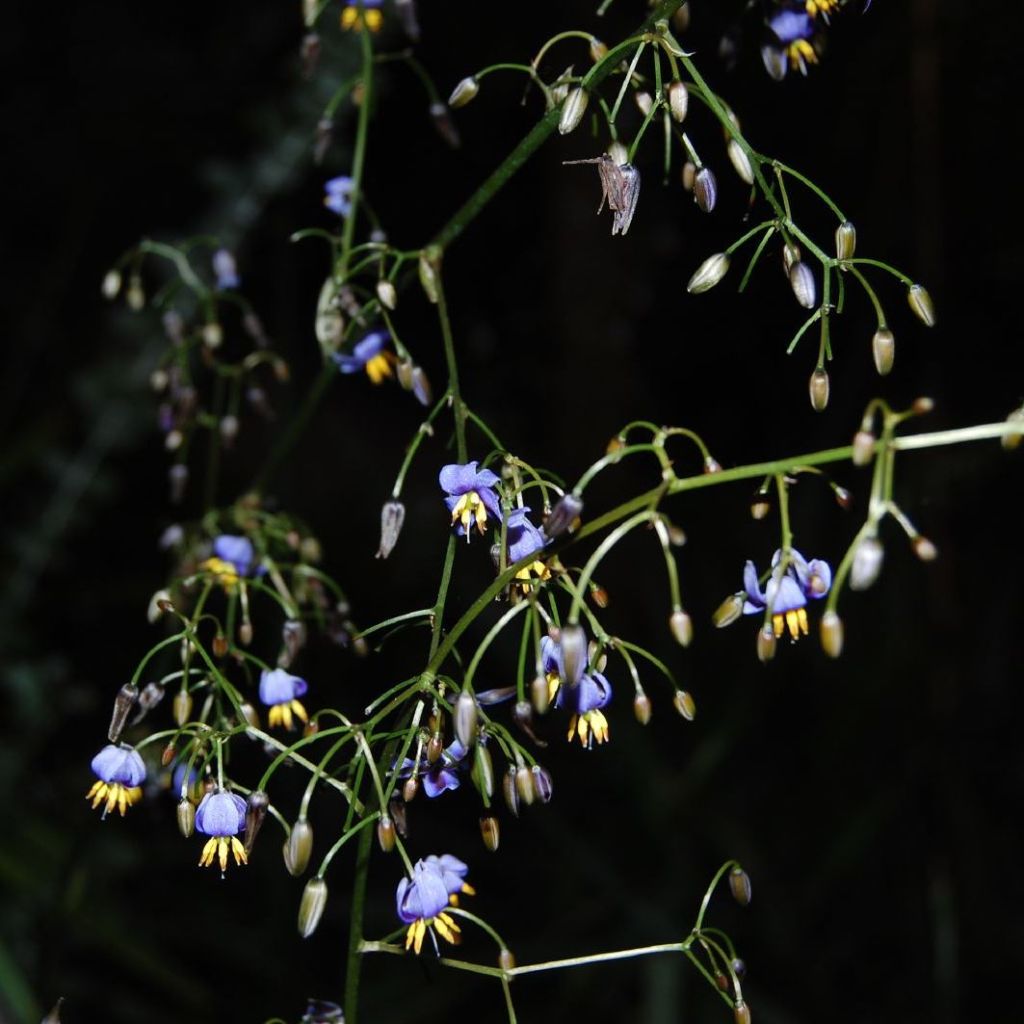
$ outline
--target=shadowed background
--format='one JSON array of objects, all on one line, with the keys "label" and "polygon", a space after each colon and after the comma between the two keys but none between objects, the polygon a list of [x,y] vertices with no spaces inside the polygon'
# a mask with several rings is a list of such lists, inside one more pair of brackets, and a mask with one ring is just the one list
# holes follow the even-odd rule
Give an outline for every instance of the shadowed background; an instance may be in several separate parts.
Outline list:
[{"label": "shadowed background", "polygon": [[[358,45],[324,25],[324,58],[312,82],[299,78],[299,5],[188,2],[161,8],[115,2],[24,10],[0,45],[15,82],[2,105],[9,152],[3,283],[9,291],[0,402],[3,564],[0,753],[0,1022],[34,1022],[63,994],[65,1022],[298,1020],[307,994],[341,1001],[350,858],[340,855],[327,876],[332,898],[316,936],[302,942],[293,924],[302,882],[286,875],[269,821],[249,868],[219,876],[195,868],[199,847],[177,835],[170,796],[156,794],[123,820],[100,823],[83,799],[116,691],[161,632],[145,623],[145,605],[170,568],[155,542],[169,522],[200,513],[197,488],[178,511],[167,504],[167,463],[146,382],[161,348],[159,315],[103,305],[98,283],[116,258],[143,235],[167,240],[214,232],[236,251],[246,291],[292,368],[292,384],[275,392],[276,421],[247,420],[219,490],[225,504],[241,493],[319,371],[312,313],[328,259],[321,242],[288,243],[297,227],[335,225],[321,204],[323,178],[349,169],[347,105],[322,168],[310,163],[311,139],[325,101],[357,65]],[[751,557],[763,566],[777,545],[777,519],[754,523],[744,483],[677,498],[667,507],[690,539],[677,555],[697,640],[683,653],[669,638],[667,592],[654,539],[637,533],[605,563],[606,627],[667,659],[699,703],[693,725],[673,713],[668,686],[644,674],[655,716],[647,730],[633,723],[625,667],[610,662],[612,743],[589,754],[566,746],[555,718],[541,722],[556,798],[503,825],[499,853],[483,851],[473,787],[410,806],[412,856],[447,850],[470,862],[474,909],[496,925],[522,962],[682,938],[716,865],[735,855],[754,878],[754,903],[742,911],[723,894],[710,917],[732,934],[750,970],[744,988],[758,1023],[1015,1020],[1000,987],[1022,967],[1015,809],[1022,785],[1018,733],[1010,707],[1021,672],[1019,460],[989,443],[906,455],[897,461],[897,500],[942,553],[933,565],[918,563],[893,522],[885,523],[886,569],[873,591],[842,598],[848,650],[832,664],[812,639],[757,663],[752,619],[716,633],[708,619]],[[644,184],[629,236],[611,239],[594,169],[561,165],[599,152],[584,130],[550,141],[449,251],[445,271],[466,397],[516,454],[574,480],[625,422],[638,417],[696,428],[725,467],[846,443],[872,395],[903,406],[922,393],[937,400],[923,430],[1001,419],[1024,396],[1013,294],[1019,271],[1019,204],[1005,152],[1021,17],[995,4],[877,3],[839,16],[822,67],[777,85],[763,74],[752,17],[732,72],[714,55],[732,5],[695,4],[690,45],[708,79],[738,111],[750,142],[819,180],[858,226],[860,253],[892,261],[930,288],[940,321],[930,332],[913,320],[900,287],[876,278],[897,339],[895,372],[880,381],[871,363],[872,310],[853,289],[834,327],[831,406],[815,415],[806,398],[816,347],[810,336],[787,358],[784,347],[802,320],[772,249],[741,299],[734,274],[706,297],[688,297],[684,285],[698,262],[743,232],[748,196],[726,162],[719,129],[695,107],[687,130],[720,178],[719,208],[703,216],[672,175],[663,188],[655,130],[637,157]],[[421,411],[400,389],[339,377],[270,491],[311,524],[362,625],[433,600],[446,535],[435,472],[451,455],[443,432],[424,447],[406,484],[407,528],[389,561],[375,562],[378,514]],[[510,76],[494,75],[456,119],[463,147],[452,151],[434,131],[421,87],[401,64],[383,68],[367,173],[368,195],[395,245],[412,248],[426,240],[539,117],[539,101]],[[641,4],[618,0],[602,22],[579,2],[492,9],[460,0],[422,0],[419,57],[442,91],[492,60],[526,61],[555,30],[587,27],[613,42],[641,18]],[[661,958],[523,979],[513,986],[521,1020],[728,1020],[728,1010],[684,962]],[[363,1015],[380,1022],[503,1015],[498,985],[442,970],[429,957],[367,960]],[[356,715],[382,687],[416,670],[427,648],[425,631],[361,660],[314,643],[297,666],[323,700]],[[802,481],[791,499],[797,547],[836,563],[864,514],[870,472],[838,464],[833,474],[857,499],[844,514],[825,487]],[[438,388],[444,379],[436,317],[414,287],[401,297],[397,324]],[[399,862],[377,855],[371,873],[367,934],[390,932]],[[638,460],[588,490],[588,514],[653,485],[656,471]],[[460,552],[450,608],[463,609],[488,578],[486,544]],[[514,679],[514,645],[497,645],[483,665],[496,686]],[[339,806],[314,800],[318,850],[338,826]],[[833,223],[803,194],[795,214],[827,241]],[[273,799],[292,817],[303,780],[283,780]],[[490,963],[494,948],[471,933],[463,954]],[[570,44],[547,70],[588,63]]]}]

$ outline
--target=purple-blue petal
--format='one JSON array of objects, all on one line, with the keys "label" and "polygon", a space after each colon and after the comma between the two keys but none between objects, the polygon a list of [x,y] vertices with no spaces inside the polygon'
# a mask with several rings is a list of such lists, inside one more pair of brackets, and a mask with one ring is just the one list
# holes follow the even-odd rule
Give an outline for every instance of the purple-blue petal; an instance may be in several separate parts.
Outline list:
[{"label": "purple-blue petal", "polygon": [[809,577],[818,577],[824,585],[820,592],[816,590],[809,588],[807,592],[808,596],[814,599],[819,599],[825,597],[831,589],[832,579],[832,571],[830,565],[826,561],[819,559],[813,559],[808,564],[808,571]]},{"label": "purple-blue petal", "polygon": [[458,893],[462,891],[463,881],[468,871],[468,865],[452,855],[445,854],[440,856],[430,855],[425,860],[425,867],[439,873],[449,895]]},{"label": "purple-blue petal", "polygon": [[541,531],[525,516],[529,509],[513,509],[508,515],[506,524],[508,541],[509,557],[512,562],[516,562],[542,549],[546,543]]},{"label": "purple-blue petal", "polygon": [[744,614],[750,614],[759,610],[763,610],[765,606],[765,595],[760,589],[757,572],[753,562],[748,560],[745,565],[743,577],[744,585],[748,599],[744,606]]},{"label": "purple-blue petal", "polygon": [[799,40],[808,40],[814,35],[814,19],[804,11],[786,9],[778,12],[768,20],[769,27],[782,44],[789,44]]},{"label": "purple-blue petal", "polygon": [[449,790],[459,789],[460,780],[454,768],[442,765],[438,765],[433,767],[421,776],[423,789],[428,798],[434,798]]},{"label": "purple-blue petal", "polygon": [[421,860],[414,865],[412,879],[403,878],[396,889],[396,907],[399,918],[406,923],[411,923],[417,920],[433,918],[449,905],[448,892],[441,872],[438,868],[429,866]]},{"label": "purple-blue petal", "polygon": [[441,489],[450,495],[461,495],[475,488],[477,475],[477,462],[473,461],[466,464],[449,464],[444,466],[439,473],[439,482]]},{"label": "purple-blue petal", "polygon": [[561,678],[563,674],[561,647],[549,636],[544,636],[541,641],[541,653],[542,671],[546,674],[555,673]]},{"label": "purple-blue petal", "polygon": [[353,355],[339,353],[335,353],[331,356],[333,360],[342,374],[350,374],[358,372],[364,369],[366,362]]},{"label": "purple-blue petal", "polygon": [[786,573],[776,585],[775,579],[769,580],[766,590],[767,603],[771,606],[773,614],[780,614],[806,606],[806,595],[795,578]]},{"label": "purple-blue petal", "polygon": [[383,350],[389,340],[389,333],[382,331],[374,331],[367,335],[356,344],[353,349],[353,355],[364,364]]},{"label": "purple-blue petal", "polygon": [[241,576],[249,575],[254,559],[254,549],[251,541],[246,536],[232,535],[220,535],[213,541],[213,552],[216,557],[232,565]]},{"label": "purple-blue petal", "polygon": [[236,794],[221,791],[208,793],[201,802],[196,812],[195,826],[198,831],[213,837],[234,836],[244,829],[246,804],[244,800]]},{"label": "purple-blue petal", "polygon": [[610,701],[612,694],[611,685],[603,674],[596,672],[590,675],[584,674],[576,687],[560,686],[556,699],[556,706],[567,710],[575,714],[583,714],[589,711],[604,707]]},{"label": "purple-blue petal", "polygon": [[500,478],[492,471],[486,468],[477,472],[474,484],[475,488],[491,488],[495,486],[500,482]]},{"label": "purple-blue petal", "polygon": [[95,775],[105,783],[117,783],[130,788],[138,787],[146,778],[146,767],[141,757],[134,748],[124,745],[107,744],[92,760],[91,767]]},{"label": "purple-blue petal", "polygon": [[271,671],[262,671],[259,687],[259,697],[264,704],[269,706],[286,703],[305,694],[308,688],[306,681],[299,677],[291,675],[282,669],[277,668]]},{"label": "purple-blue petal", "polygon": [[498,498],[495,492],[487,487],[477,486],[476,491],[488,513],[496,520],[500,522],[502,518]]}]

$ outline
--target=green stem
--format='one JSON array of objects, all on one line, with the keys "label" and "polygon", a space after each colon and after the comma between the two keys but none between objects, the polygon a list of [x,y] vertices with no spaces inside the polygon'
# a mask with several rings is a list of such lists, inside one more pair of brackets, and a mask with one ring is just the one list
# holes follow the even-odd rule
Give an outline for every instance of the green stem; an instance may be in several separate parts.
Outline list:
[{"label": "green stem", "polygon": [[362,933],[369,863],[373,834],[373,829],[366,827],[360,834],[357,849],[350,915],[350,927],[344,1000],[345,1020],[351,1024],[356,1024],[358,1010],[358,997],[360,978]]}]

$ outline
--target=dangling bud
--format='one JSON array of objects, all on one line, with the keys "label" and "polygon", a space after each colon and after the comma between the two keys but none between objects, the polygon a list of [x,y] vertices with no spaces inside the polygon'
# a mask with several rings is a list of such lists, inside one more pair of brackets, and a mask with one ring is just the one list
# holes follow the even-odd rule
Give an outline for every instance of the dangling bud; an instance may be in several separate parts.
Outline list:
[{"label": "dangling bud", "polygon": [[116,269],[111,269],[104,276],[101,286],[101,292],[104,298],[111,300],[115,299],[119,293],[122,285],[122,274]]},{"label": "dangling bud", "polygon": [[432,400],[432,389],[428,378],[421,366],[416,365],[412,367],[411,380],[411,389],[415,397],[421,405],[426,406],[430,405]]},{"label": "dangling bud", "polygon": [[617,141],[613,141],[608,146],[606,152],[616,166],[620,166],[628,162],[628,151],[623,143]]},{"label": "dangling bud", "polygon": [[213,350],[219,348],[223,342],[223,330],[220,324],[215,321],[210,321],[204,325],[201,331],[202,342],[207,349]]},{"label": "dangling bud", "polygon": [[378,558],[387,558],[395,547],[404,523],[405,513],[405,506],[400,502],[393,499],[384,503],[381,513],[381,523],[379,547],[376,556]]},{"label": "dangling bud", "polygon": [[439,761],[443,752],[444,745],[442,736],[440,731],[435,731],[430,737],[426,746],[426,757],[428,764],[433,765]]},{"label": "dangling bud", "polygon": [[707,258],[697,269],[690,279],[687,285],[687,291],[692,294],[699,294],[707,291],[719,283],[728,271],[730,264],[730,257],[724,253],[717,253]]},{"label": "dangling bud", "polygon": [[713,624],[718,628],[722,628],[731,624],[740,618],[743,612],[744,598],[743,593],[735,593],[726,598],[715,611],[712,617]]},{"label": "dangling bud", "polygon": [[428,111],[435,129],[440,137],[452,148],[458,148],[461,144],[461,138],[449,108],[444,103],[434,102],[429,105]]},{"label": "dangling bud", "polygon": [[929,538],[919,535],[913,538],[912,545],[915,554],[921,561],[928,562],[934,561],[938,556],[938,551],[934,543]]},{"label": "dangling bud", "polygon": [[851,493],[844,487],[837,485],[833,485],[833,491],[835,499],[840,508],[847,510],[852,507],[853,501]]},{"label": "dangling bud", "polygon": [[531,806],[535,798],[535,793],[532,780],[532,775],[529,768],[522,764],[515,772],[515,781],[517,793],[520,803]]},{"label": "dangling bud", "polygon": [[932,327],[936,321],[934,306],[928,291],[922,286],[918,284],[912,284],[907,293],[908,302],[914,314],[925,326]]},{"label": "dangling bud", "polygon": [[[1020,432],[1015,434],[1006,434],[1001,437],[1000,442],[1004,450],[1015,450],[1021,443],[1023,436]],[[1024,408],[1020,408],[1011,412],[1006,418],[1006,424],[1020,428],[1024,428]]]},{"label": "dangling bud", "polygon": [[752,185],[754,181],[754,170],[750,159],[748,155],[735,139],[731,139],[728,144],[727,151],[730,160],[739,177],[748,185]]},{"label": "dangling bud", "polygon": [[559,642],[566,685],[571,687],[577,685],[582,677],[587,665],[587,643],[584,629],[576,623],[567,623],[561,628]]},{"label": "dangling bud", "polygon": [[652,714],[652,705],[649,697],[645,693],[641,692],[636,694],[633,704],[634,715],[638,723],[642,725],[647,725],[650,721]]},{"label": "dangling bud", "polygon": [[177,825],[182,836],[187,839],[191,837],[194,831],[195,810],[195,806],[191,801],[186,798],[182,798],[177,805],[176,812]]},{"label": "dangling bud", "polygon": [[499,953],[498,960],[499,967],[504,971],[511,971],[516,965],[516,961],[514,956],[510,950],[506,948],[502,948]]},{"label": "dangling bud", "polygon": [[590,40],[589,53],[590,58],[595,64],[601,61],[608,53],[608,48],[606,44],[597,38],[592,36]]},{"label": "dangling bud", "polygon": [[439,299],[438,278],[438,268],[440,260],[440,251],[433,247],[421,251],[418,262],[418,272],[421,285],[429,301],[436,305]]},{"label": "dangling bud", "polygon": [[553,539],[573,528],[574,524],[581,514],[583,507],[583,501],[577,496],[568,492],[560,498],[543,524],[543,532],[549,539]]},{"label": "dangling bud", "polygon": [[691,617],[681,608],[676,608],[671,615],[669,621],[671,631],[676,642],[685,647],[689,646],[693,635],[693,627]]},{"label": "dangling bud", "polygon": [[688,721],[693,721],[695,717],[696,711],[695,701],[689,692],[682,690],[677,690],[673,697],[673,704],[676,710],[682,717]]},{"label": "dangling bud", "polygon": [[269,808],[269,798],[267,793],[261,790],[253,790],[249,795],[246,802],[245,819],[245,839],[244,843],[246,855],[250,855]]},{"label": "dangling bud", "polygon": [[417,795],[419,788],[419,780],[414,776],[406,780],[403,785],[402,792],[403,800],[407,803],[411,802]]},{"label": "dangling bud", "polygon": [[500,826],[497,818],[492,815],[486,815],[481,817],[479,821],[481,836],[483,842],[486,849],[491,852],[496,852],[498,848],[500,840]]},{"label": "dangling bud", "polygon": [[317,876],[309,880],[305,885],[301,899],[298,915],[298,930],[301,938],[308,938],[316,930],[326,905],[328,894],[326,882],[322,877]]},{"label": "dangling bud", "polygon": [[852,259],[854,255],[856,246],[856,229],[852,222],[848,220],[842,223],[836,228],[835,239],[837,259],[843,261]]},{"label": "dangling bud", "polygon": [[527,733],[531,733],[533,708],[531,702],[523,700],[516,703],[513,710],[513,717],[517,724]]},{"label": "dangling bud", "polygon": [[535,764],[531,770],[531,777],[532,789],[535,796],[541,803],[548,803],[552,799],[553,793],[553,782],[550,773],[539,765]]},{"label": "dangling bud", "polygon": [[284,859],[286,867],[290,874],[294,876],[302,875],[308,865],[312,853],[313,833],[311,826],[306,818],[300,817],[293,826],[283,848]]},{"label": "dangling bud", "polygon": [[744,961],[738,957],[733,957],[730,962],[731,972],[741,979],[746,975],[746,966]]},{"label": "dangling bud", "polygon": [[774,657],[776,650],[777,641],[773,630],[770,625],[760,629],[758,633],[756,645],[757,656],[762,663],[766,663]]},{"label": "dangling bud", "polygon": [[581,87],[577,87],[570,91],[563,105],[558,126],[559,133],[563,135],[570,133],[579,125],[585,113],[589,99],[587,91]]},{"label": "dangling bud", "polygon": [[609,601],[609,596],[607,590],[598,584],[592,582],[589,589],[590,596],[593,601],[599,608],[604,609],[608,607]]},{"label": "dangling bud", "polygon": [[742,868],[736,866],[731,869],[729,876],[729,888],[736,902],[743,906],[749,905],[752,897],[752,888],[750,878]]},{"label": "dangling bud", "polygon": [[804,308],[813,309],[816,304],[816,285],[812,270],[805,262],[799,260],[790,267],[789,278],[792,290],[799,304]]},{"label": "dangling bud", "polygon": [[751,504],[751,514],[754,519],[758,521],[765,519],[771,510],[771,503],[766,493],[759,491],[755,496]]},{"label": "dangling bud", "polygon": [[689,95],[686,85],[681,81],[674,81],[668,87],[667,92],[669,109],[674,120],[678,123],[682,123],[687,116]]},{"label": "dangling bud", "polygon": [[475,786],[484,798],[488,804],[494,792],[494,775],[492,758],[486,746],[482,743],[478,743],[475,748],[474,758],[470,776]]},{"label": "dangling bud", "polygon": [[874,450],[877,439],[874,434],[867,430],[861,429],[854,436],[853,443],[852,460],[855,465],[862,466],[869,464],[874,454]]},{"label": "dangling bud", "polygon": [[518,817],[519,811],[519,797],[517,787],[517,773],[514,766],[510,765],[504,774],[502,781],[502,791],[505,803],[509,810],[514,816]]},{"label": "dangling bud", "polygon": [[252,641],[254,633],[253,627],[251,621],[245,620],[239,625],[237,633],[238,641],[242,646],[249,646]]},{"label": "dangling bud", "polygon": [[540,675],[534,678],[531,683],[531,702],[534,709],[538,714],[542,714],[546,713],[550,705],[550,688],[547,680],[544,676]]},{"label": "dangling bud", "polygon": [[697,167],[690,159],[683,163],[681,170],[681,182],[684,188],[688,191],[694,191],[695,179],[697,172]]},{"label": "dangling bud", "polygon": [[715,207],[717,200],[717,181],[712,171],[708,167],[703,167],[694,174],[691,186],[696,204],[704,213],[710,213]]},{"label": "dangling bud", "polygon": [[914,415],[923,415],[931,412],[934,408],[934,400],[927,396],[922,396],[915,399],[911,406],[911,410]]},{"label": "dangling bud", "polygon": [[108,738],[111,744],[118,744],[128,716],[137,701],[139,692],[136,685],[130,682],[121,687],[115,699],[111,720],[108,730]]},{"label": "dangling bud", "polygon": [[470,691],[463,690],[456,701],[454,711],[454,729],[456,737],[462,746],[468,750],[476,741],[477,735],[478,711],[476,700]]},{"label": "dangling bud", "polygon": [[801,261],[802,257],[802,253],[800,247],[795,243],[789,243],[784,244],[782,251],[783,266],[787,279],[794,265]]},{"label": "dangling bud", "polygon": [[451,108],[456,109],[465,106],[475,98],[479,91],[479,84],[477,79],[473,76],[469,76],[462,79],[456,86],[449,97],[448,104]]},{"label": "dangling bud", "polygon": [[884,555],[884,548],[876,536],[866,536],[858,544],[854,554],[850,577],[850,588],[859,592],[868,589],[876,580],[880,572]]},{"label": "dangling bud", "polygon": [[735,1024],[751,1024],[751,1016],[748,1004],[740,999],[734,1005],[734,1014]]},{"label": "dangling bud", "polygon": [[145,307],[146,299],[140,276],[136,274],[131,275],[126,293],[126,302],[129,308],[134,312],[139,312]]},{"label": "dangling bud", "polygon": [[844,629],[842,620],[834,610],[827,610],[822,616],[820,623],[820,636],[822,647],[826,654],[833,658],[838,658],[842,651],[844,639]]},{"label": "dangling bud", "polygon": [[886,375],[892,370],[894,359],[894,334],[886,328],[879,328],[874,334],[872,340],[872,353],[877,372],[881,375]]},{"label": "dangling bud", "polygon": [[634,101],[641,114],[645,117],[649,114],[653,107],[653,98],[649,92],[641,90],[634,93]]},{"label": "dangling bud", "polygon": [[217,633],[214,637],[211,646],[213,656],[219,659],[223,658],[228,652],[229,646],[227,638],[221,633]]},{"label": "dangling bud", "polygon": [[686,31],[690,23],[690,11],[688,2],[684,2],[672,15],[672,24],[675,31],[681,33]]},{"label": "dangling bud", "polygon": [[811,375],[809,383],[809,394],[812,407],[814,411],[821,412],[827,407],[830,393],[830,382],[828,373],[819,366]]},{"label": "dangling bud", "polygon": [[179,690],[174,696],[172,704],[172,717],[178,727],[183,727],[188,721],[190,717],[193,703],[191,695],[185,690]]},{"label": "dangling bud", "polygon": [[380,279],[376,286],[376,294],[382,306],[389,310],[394,310],[397,305],[397,292],[394,284],[390,280],[384,279]]},{"label": "dangling bud", "polygon": [[396,842],[396,832],[394,823],[389,815],[383,813],[377,822],[377,837],[379,846],[384,853],[389,853],[394,849]]}]

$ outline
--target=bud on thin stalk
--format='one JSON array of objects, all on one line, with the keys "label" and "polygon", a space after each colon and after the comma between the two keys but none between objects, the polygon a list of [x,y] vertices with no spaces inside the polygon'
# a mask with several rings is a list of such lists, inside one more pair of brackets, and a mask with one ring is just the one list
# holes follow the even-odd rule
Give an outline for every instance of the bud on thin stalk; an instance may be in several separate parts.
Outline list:
[{"label": "bud on thin stalk", "polygon": [[790,285],[799,304],[806,309],[813,309],[816,304],[816,285],[813,271],[804,261],[798,260],[792,264],[789,270]]},{"label": "bud on thin stalk", "polygon": [[564,135],[573,131],[580,123],[585,113],[589,99],[587,91],[581,87],[575,87],[568,95],[563,105],[558,126],[559,133]]},{"label": "bud on thin stalk", "polygon": [[498,960],[499,967],[504,971],[512,970],[516,965],[516,961],[514,956],[510,950],[506,948],[502,948],[499,953]]},{"label": "bud on thin stalk", "polygon": [[116,298],[120,291],[122,284],[122,274],[116,269],[112,269],[107,272],[102,281],[101,290],[103,297],[109,300]]},{"label": "bud on thin stalk", "polygon": [[760,629],[757,637],[756,646],[757,656],[762,663],[766,663],[774,657],[776,651],[777,641],[773,630],[770,625]]},{"label": "bud on thin stalk", "polygon": [[705,260],[697,269],[690,279],[687,285],[687,291],[692,294],[699,294],[707,291],[719,283],[728,271],[730,264],[730,257],[724,253],[716,253]]},{"label": "bud on thin stalk", "polygon": [[421,285],[429,301],[433,304],[437,304],[439,297],[436,262],[425,249],[420,255],[418,263],[418,272]]},{"label": "bud on thin stalk", "polygon": [[673,704],[676,710],[682,717],[688,721],[692,721],[695,719],[696,711],[695,701],[689,692],[682,690],[677,690],[674,695],[673,700]]},{"label": "bud on thin stalk", "polygon": [[298,916],[298,930],[301,938],[308,938],[316,930],[321,918],[327,902],[328,892],[325,880],[320,877],[314,877],[307,882],[302,894]]},{"label": "bud on thin stalk", "polygon": [[476,700],[469,691],[463,689],[456,701],[454,711],[454,727],[456,736],[461,744],[468,750],[476,741],[477,736],[478,710]]},{"label": "bud on thin stalk", "polygon": [[606,56],[608,52],[608,48],[606,44],[597,38],[592,36],[590,40],[589,55],[592,62],[596,64]]},{"label": "bud on thin stalk", "polygon": [[550,703],[550,688],[547,679],[543,676],[536,676],[531,683],[531,702],[534,709],[538,714],[544,714],[548,710]]},{"label": "bud on thin stalk", "polygon": [[744,596],[741,592],[726,598],[715,611],[712,617],[713,624],[718,628],[726,627],[740,618],[743,612]]},{"label": "bud on thin stalk", "polygon": [[191,695],[185,690],[179,690],[173,699],[172,706],[172,716],[175,722],[179,727],[183,727],[188,721],[191,713],[193,703]]},{"label": "bud on thin stalk", "polygon": [[727,151],[730,161],[739,177],[748,185],[752,185],[754,181],[754,170],[749,157],[735,139],[731,139],[727,147]]},{"label": "bud on thin stalk", "polygon": [[397,500],[389,500],[382,506],[380,536],[377,558],[387,558],[395,547],[405,520],[405,506]]},{"label": "bud on thin stalk", "polygon": [[692,192],[694,188],[697,171],[697,167],[691,160],[686,160],[681,169],[681,183],[686,190]]},{"label": "bud on thin stalk", "polygon": [[687,86],[682,81],[674,81],[669,85],[667,90],[669,109],[673,118],[677,123],[681,123],[685,120],[688,110],[688,102],[689,96]]},{"label": "bud on thin stalk", "polygon": [[649,697],[645,693],[641,692],[636,694],[633,704],[634,715],[638,723],[642,725],[647,725],[650,721],[652,713],[652,705]]},{"label": "bud on thin stalk", "polygon": [[922,323],[929,327],[935,326],[936,318],[933,302],[927,290],[919,284],[912,284],[907,293],[908,302],[912,311]]},{"label": "bud on thin stalk", "polygon": [[415,397],[420,404],[424,406],[430,405],[432,398],[432,390],[429,379],[422,367],[417,365],[412,367],[411,378],[411,389]]},{"label": "bud on thin stalk", "polygon": [[503,776],[502,783],[503,796],[507,807],[514,816],[518,817],[519,813],[519,798],[517,786],[517,771],[511,764]]},{"label": "bud on thin stalk", "polygon": [[928,562],[933,561],[938,557],[938,551],[934,543],[928,538],[922,535],[919,535],[913,538],[912,544],[915,555],[922,561]]},{"label": "bud on thin stalk", "polygon": [[467,76],[460,81],[456,86],[449,97],[448,104],[451,108],[456,109],[465,106],[475,98],[479,92],[479,84],[477,79],[473,76]]},{"label": "bud on thin stalk", "polygon": [[515,771],[515,781],[517,793],[520,803],[529,806],[534,802],[535,794],[530,769],[523,764]]},{"label": "bud on thin stalk", "polygon": [[828,404],[830,393],[830,382],[828,373],[819,366],[812,374],[809,381],[809,395],[812,408],[817,412],[824,411]]},{"label": "bud on thin stalk", "polygon": [[708,213],[714,209],[717,201],[717,181],[712,171],[708,167],[703,167],[694,174],[691,186],[696,204],[703,212]]},{"label": "bud on thin stalk", "polygon": [[792,267],[802,260],[802,253],[800,247],[795,243],[786,243],[783,247],[782,254],[784,273],[789,277]]},{"label": "bud on thin stalk", "polygon": [[293,826],[283,849],[285,864],[288,871],[294,876],[302,875],[308,865],[312,851],[313,831],[307,819],[299,818]]},{"label": "bud on thin stalk", "polygon": [[669,620],[670,628],[674,638],[681,646],[686,647],[692,642],[693,628],[691,617],[681,608],[677,608],[671,615]]},{"label": "bud on thin stalk", "polygon": [[491,852],[496,852],[498,848],[500,840],[500,826],[497,818],[492,815],[486,815],[481,817],[479,822],[481,835],[482,840],[486,849]]},{"label": "bud on thin stalk", "polygon": [[582,499],[572,493],[566,493],[559,499],[543,524],[543,533],[552,540],[569,530],[581,514],[583,507]]},{"label": "bud on thin stalk", "polygon": [[389,815],[384,814],[378,819],[377,828],[377,837],[379,845],[383,853],[389,853],[394,849],[396,841],[396,831],[394,823]]},{"label": "bud on thin stalk", "polygon": [[266,792],[259,790],[253,790],[246,801],[245,822],[245,850],[247,857],[251,852],[266,816],[269,806],[269,798]]},{"label": "bud on thin stalk", "polygon": [[859,542],[854,553],[849,585],[852,590],[861,591],[868,589],[876,580],[880,572],[884,556],[884,548],[876,536],[866,536]]},{"label": "bud on thin stalk", "polygon": [[894,359],[894,334],[886,328],[880,327],[874,334],[872,340],[872,353],[877,372],[881,375],[886,375],[892,370]]},{"label": "bud on thin stalk", "polygon": [[571,687],[578,684],[586,668],[588,660],[588,648],[584,629],[577,623],[567,623],[562,627],[559,640],[566,683]]},{"label": "bud on thin stalk", "polygon": [[735,866],[731,870],[728,878],[730,890],[736,902],[743,906],[749,905],[752,897],[752,888],[750,878],[742,868]]},{"label": "bud on thin stalk", "polygon": [[855,434],[853,441],[852,461],[855,465],[862,466],[869,464],[872,460],[877,439],[874,434],[869,431],[862,429]]},{"label": "bud on thin stalk", "polygon": [[539,765],[534,764],[531,769],[531,779],[532,787],[535,797],[542,803],[548,803],[552,799],[553,793],[553,782],[550,773]]},{"label": "bud on thin stalk", "polygon": [[741,1000],[735,1003],[734,1008],[734,1016],[736,1024],[751,1024],[751,1015],[748,1004]]},{"label": "bud on thin stalk", "polygon": [[118,743],[126,722],[128,715],[137,701],[139,692],[137,686],[132,683],[127,683],[120,688],[114,702],[111,720],[108,731],[108,738],[111,743]]},{"label": "bud on thin stalk", "polygon": [[182,836],[187,839],[191,837],[194,831],[195,807],[187,798],[182,798],[178,804],[176,810],[177,825]]},{"label": "bud on thin stalk", "polygon": [[480,743],[476,745],[471,775],[474,784],[484,798],[485,802],[489,802],[494,793],[494,780],[493,763],[490,753],[484,744]]},{"label": "bud on thin stalk", "polygon": [[397,305],[397,292],[395,286],[390,280],[384,279],[378,281],[376,288],[376,293],[379,301],[387,310],[394,310]]},{"label": "bud on thin stalk", "polygon": [[856,247],[856,229],[852,222],[847,220],[840,224],[836,229],[835,235],[836,255],[839,260],[849,260],[853,258]]},{"label": "bud on thin stalk", "polygon": [[835,611],[829,610],[822,615],[820,623],[820,636],[822,648],[829,657],[838,658],[842,651],[844,639],[844,629],[842,620]]}]

